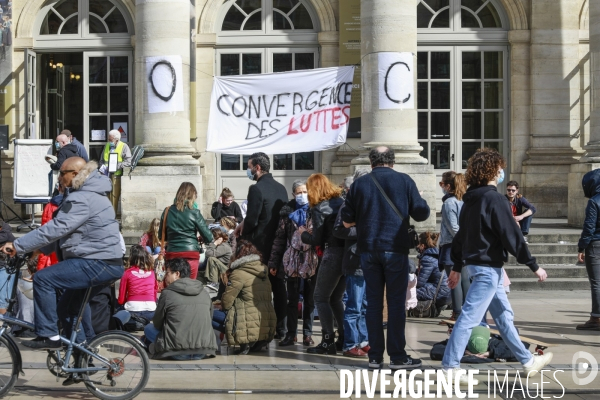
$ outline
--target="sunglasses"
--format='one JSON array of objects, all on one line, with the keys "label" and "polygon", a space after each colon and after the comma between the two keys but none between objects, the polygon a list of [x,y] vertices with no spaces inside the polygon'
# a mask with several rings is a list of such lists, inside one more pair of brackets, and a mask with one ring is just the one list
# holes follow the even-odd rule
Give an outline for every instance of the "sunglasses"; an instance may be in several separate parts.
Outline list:
[{"label": "sunglasses", "polygon": [[506,189],[508,193],[509,192],[515,192],[518,190],[516,189]]},{"label": "sunglasses", "polygon": [[68,173],[77,172],[74,170],[60,170],[59,173],[62,177],[63,176]]}]

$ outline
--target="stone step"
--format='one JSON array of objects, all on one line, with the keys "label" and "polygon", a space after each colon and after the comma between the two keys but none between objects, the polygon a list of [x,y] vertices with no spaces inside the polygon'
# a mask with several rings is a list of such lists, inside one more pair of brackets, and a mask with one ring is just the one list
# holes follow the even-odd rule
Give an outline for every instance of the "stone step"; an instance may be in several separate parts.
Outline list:
[{"label": "stone step", "polygon": [[560,244],[558,243],[531,243],[528,245],[529,251],[533,254],[563,254],[570,255],[577,254],[577,243]]},{"label": "stone step", "polygon": [[[577,252],[570,254],[532,254],[536,259],[537,263],[540,265],[575,265],[577,261]],[[516,260],[516,258],[509,254],[507,265],[519,265]]]},{"label": "stone step", "polygon": [[519,278],[511,279],[511,283],[510,287],[511,291],[555,290],[589,290],[590,288],[589,280],[586,278],[571,278],[567,279],[561,278],[549,278],[543,282],[538,282],[536,277],[530,278]]},{"label": "stone step", "polygon": [[528,239],[529,243],[554,243],[565,242],[569,244],[577,244],[581,234],[571,233],[554,233],[552,234],[532,234],[528,235]]},{"label": "stone step", "polygon": [[[587,273],[584,266],[558,265],[541,265],[546,271],[549,277],[556,279],[566,279],[568,280],[576,278],[583,278],[587,279]],[[533,272],[526,266],[519,265],[517,266],[512,266],[506,265],[505,269],[510,280],[523,278],[528,279],[535,279]]]}]

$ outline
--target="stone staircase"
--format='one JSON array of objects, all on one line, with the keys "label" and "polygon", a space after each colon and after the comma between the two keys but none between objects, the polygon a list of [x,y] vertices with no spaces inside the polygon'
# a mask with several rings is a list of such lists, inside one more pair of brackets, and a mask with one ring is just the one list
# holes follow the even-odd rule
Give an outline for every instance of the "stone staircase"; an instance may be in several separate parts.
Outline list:
[{"label": "stone staircase", "polygon": [[544,283],[537,282],[536,278],[527,266],[518,264],[513,256],[509,256],[509,262],[504,266],[511,281],[511,290],[586,290],[590,288],[585,265],[577,264],[577,243],[580,235],[576,233],[564,233],[557,229],[558,233],[530,233],[529,238],[529,248],[532,255],[536,257],[538,264],[547,271],[549,277]]}]

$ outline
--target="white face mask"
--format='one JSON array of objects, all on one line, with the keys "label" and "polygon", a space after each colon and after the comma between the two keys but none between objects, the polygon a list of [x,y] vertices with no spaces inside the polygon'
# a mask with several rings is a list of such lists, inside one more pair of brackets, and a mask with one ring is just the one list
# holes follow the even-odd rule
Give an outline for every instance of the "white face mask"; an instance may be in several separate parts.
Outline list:
[{"label": "white face mask", "polygon": [[295,196],[296,201],[299,205],[303,205],[308,204],[308,197],[307,193],[303,193]]}]

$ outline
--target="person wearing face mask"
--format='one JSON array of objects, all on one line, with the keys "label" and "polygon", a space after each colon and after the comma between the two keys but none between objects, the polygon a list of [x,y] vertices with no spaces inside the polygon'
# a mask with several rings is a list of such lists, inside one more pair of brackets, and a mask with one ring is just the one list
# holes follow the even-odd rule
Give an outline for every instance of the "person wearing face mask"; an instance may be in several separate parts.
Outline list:
[{"label": "person wearing face mask", "polygon": [[55,142],[55,147],[57,151],[57,155],[56,162],[50,164],[51,169],[55,171],[59,171],[61,167],[65,160],[69,158],[78,156],[77,152],[77,148],[74,144],[70,143],[66,135],[58,135]]},{"label": "person wearing face mask", "polygon": [[[443,203],[441,211],[442,218],[440,234],[438,242],[439,252],[439,265],[440,271],[444,269],[448,277],[450,273],[453,265],[450,255],[452,240],[459,230],[458,220],[463,204],[462,198],[467,189],[466,181],[463,174],[452,171],[444,172],[439,183],[444,195],[442,199]],[[461,282],[457,287],[451,290],[453,309],[450,320],[456,320],[460,314],[466,293],[467,293],[470,283],[468,275],[465,270],[465,273],[461,274]]]},{"label": "person wearing face mask", "polygon": [[[459,217],[460,229],[452,241],[451,254],[454,265],[448,279],[448,286],[453,289],[460,283],[464,265],[468,272],[471,283],[463,307],[462,312],[453,329],[442,362],[442,370],[446,378],[452,370],[455,375],[460,369],[460,362],[473,328],[480,324],[487,310],[491,313],[503,339],[519,362],[523,365],[524,373],[530,377],[536,374],[552,360],[552,353],[547,352],[542,355],[532,355],[522,343],[514,326],[514,314],[506,294],[504,286],[503,263],[507,260],[508,252],[516,257],[518,263],[527,265],[542,283],[547,279],[547,274],[531,255],[519,227],[514,221],[511,210],[506,204],[506,198],[497,191],[497,184],[501,180],[506,162],[497,150],[484,148],[479,150],[469,159],[466,174],[466,178],[469,188],[463,197],[464,204]],[[459,379],[461,384],[478,384],[463,374]]]},{"label": "person wearing face mask", "polygon": [[84,145],[74,136],[70,130],[66,129],[62,131],[61,130],[60,135],[65,135],[70,143],[76,146],[77,148],[77,155],[82,158],[88,163],[89,159],[87,151]]},{"label": "person wearing face mask", "polygon": [[[262,255],[262,260],[266,265],[270,259],[271,250],[278,226],[280,209],[288,202],[288,196],[285,187],[274,179],[270,171],[270,159],[265,153],[259,152],[249,156],[247,167],[247,177],[257,183],[249,187],[247,198],[247,213],[245,219],[236,230],[236,234],[241,234],[241,238],[250,241]],[[275,338],[282,339],[285,335],[286,329],[285,324],[287,295],[284,281],[269,272],[268,276],[272,286],[274,307],[277,317],[277,328]]]},{"label": "person wearing face mask", "polygon": [[[306,186],[306,180],[295,180],[292,186],[292,193],[293,199],[280,209],[279,227],[276,232],[268,265],[270,274],[283,280],[285,276],[282,262],[284,254],[291,244],[294,233],[301,227],[306,225],[308,217],[308,194]],[[294,345],[297,340],[296,334],[298,326],[298,305],[301,287],[303,286],[303,292],[304,304],[302,316],[303,322],[303,345],[308,346],[314,344],[312,337],[312,328],[314,316],[314,303],[313,296],[316,277],[304,279],[297,277],[287,277],[287,334],[279,343],[280,347]]]},{"label": "person wearing face mask", "polygon": [[110,176],[113,188],[109,196],[115,212],[117,212],[121,191],[121,177],[123,174],[123,168],[131,166],[132,155],[130,149],[126,143],[120,141],[121,135],[118,130],[110,130],[108,137],[108,142],[105,146],[102,157],[100,161],[100,172],[108,175],[108,166],[110,154],[115,152],[117,155],[117,171],[110,174]]}]

